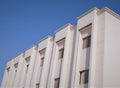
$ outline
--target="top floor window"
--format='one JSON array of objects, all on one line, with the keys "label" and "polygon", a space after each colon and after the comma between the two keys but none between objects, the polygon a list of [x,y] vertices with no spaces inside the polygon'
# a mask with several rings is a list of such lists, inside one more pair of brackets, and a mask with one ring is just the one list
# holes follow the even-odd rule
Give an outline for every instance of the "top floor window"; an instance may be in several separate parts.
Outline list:
[{"label": "top floor window", "polygon": [[62,39],[56,42],[58,46],[58,59],[62,59],[64,54],[64,50],[65,38]]},{"label": "top floor window", "polygon": [[86,36],[88,37],[83,38],[83,49],[86,48],[90,47],[91,43],[91,36]]},{"label": "top floor window", "polygon": [[63,58],[64,52],[64,48],[63,48],[59,50],[59,57],[57,58],[62,59]]},{"label": "top floor window", "polygon": [[18,68],[18,63],[14,64],[14,67],[17,68]]},{"label": "top floor window", "polygon": [[43,67],[45,54],[46,49],[45,48],[41,50],[40,50],[39,54],[40,52],[40,58],[41,56],[40,61],[40,67]]},{"label": "top floor window", "polygon": [[10,71],[10,67],[9,67],[6,69],[8,73]]},{"label": "top floor window", "polygon": [[30,55],[29,57],[25,58],[26,63],[29,63],[30,61]]}]

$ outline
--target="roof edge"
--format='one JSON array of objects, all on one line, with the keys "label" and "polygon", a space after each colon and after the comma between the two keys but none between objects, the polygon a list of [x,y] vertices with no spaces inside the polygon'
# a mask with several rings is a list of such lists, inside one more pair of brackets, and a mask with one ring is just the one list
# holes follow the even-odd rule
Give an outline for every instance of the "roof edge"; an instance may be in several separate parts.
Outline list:
[{"label": "roof edge", "polygon": [[18,53],[16,56],[8,60],[8,62],[9,62],[22,54],[24,55],[24,53]]},{"label": "roof edge", "polygon": [[56,33],[60,31],[68,26],[74,26],[72,24],[68,23],[67,24],[61,27],[57,30],[54,32]]},{"label": "roof edge", "polygon": [[112,15],[118,19],[120,20],[120,15],[115,12],[107,7],[105,7],[103,8],[97,12],[97,15],[99,15],[105,12],[105,11]]},{"label": "roof edge", "polygon": [[39,43],[47,39],[48,38],[53,38],[53,37],[49,35],[45,37],[38,42]]},{"label": "roof edge", "polygon": [[100,10],[96,7],[95,7],[91,9],[81,15],[77,17],[77,20],[81,18],[86,15],[95,10],[98,11]]},{"label": "roof edge", "polygon": [[37,46],[33,44],[32,46],[28,47],[25,51],[25,52],[30,49],[34,47],[38,47]]}]

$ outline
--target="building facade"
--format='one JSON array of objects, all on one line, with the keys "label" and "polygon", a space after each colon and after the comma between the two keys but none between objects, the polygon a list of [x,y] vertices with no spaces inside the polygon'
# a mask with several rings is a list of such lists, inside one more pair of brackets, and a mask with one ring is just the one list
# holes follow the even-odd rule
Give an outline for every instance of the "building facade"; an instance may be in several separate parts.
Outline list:
[{"label": "building facade", "polygon": [[120,63],[120,38],[119,40],[120,34],[120,16],[116,13],[109,9],[109,8],[106,7],[101,9],[94,8],[90,10],[84,14],[79,17],[78,17],[76,25],[68,24],[62,27],[58,30],[56,31],[55,36],[56,37],[48,36],[39,42],[38,46],[33,46],[27,49],[25,52],[18,55],[14,58],[9,61],[8,62],[6,66],[1,87],[2,88],[120,88],[120,69],[119,71]]}]

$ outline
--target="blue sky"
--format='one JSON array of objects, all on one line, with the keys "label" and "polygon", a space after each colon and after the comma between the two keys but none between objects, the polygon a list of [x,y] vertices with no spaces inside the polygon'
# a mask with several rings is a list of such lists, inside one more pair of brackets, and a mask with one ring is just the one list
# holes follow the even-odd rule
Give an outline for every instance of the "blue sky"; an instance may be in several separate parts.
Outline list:
[{"label": "blue sky", "polygon": [[106,6],[113,10],[117,13],[120,14],[120,0],[32,0],[34,1],[28,0],[0,0],[0,85],[2,80],[2,79],[6,63],[7,63],[7,61],[17,55],[18,53],[23,52],[29,47],[34,44],[37,45],[39,40],[40,40],[45,37],[45,36],[50,35],[54,36],[55,30],[68,23],[76,24],[76,18],[85,12],[94,7],[101,8],[105,6]]}]

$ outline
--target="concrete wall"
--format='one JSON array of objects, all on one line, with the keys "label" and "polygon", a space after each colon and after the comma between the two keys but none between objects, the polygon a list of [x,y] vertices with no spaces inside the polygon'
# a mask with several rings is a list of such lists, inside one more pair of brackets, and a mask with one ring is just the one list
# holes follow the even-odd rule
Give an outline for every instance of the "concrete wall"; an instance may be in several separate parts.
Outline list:
[{"label": "concrete wall", "polygon": [[119,81],[120,75],[120,69],[119,71],[120,63],[120,58],[119,60],[120,54],[119,55],[120,49],[120,39],[119,41],[120,33],[120,20],[109,14],[110,13],[105,12],[105,29],[104,44],[104,60],[103,67],[104,65],[103,70],[103,88],[120,88],[120,79]]},{"label": "concrete wall", "polygon": [[[97,22],[96,24],[97,20],[97,13],[96,15],[97,10],[96,9],[92,11],[90,11],[90,13],[78,19],[77,23],[76,38],[74,58],[73,62],[72,75],[72,80],[71,87],[74,88],[80,88],[78,87],[85,88],[94,88],[95,82],[95,69],[94,71],[95,67],[96,51],[96,43],[97,43],[96,39],[97,31],[96,32],[97,28],[96,29]],[[80,70],[86,69],[89,68],[89,82],[88,84],[82,85],[79,84],[80,74]],[[91,49],[82,50],[82,43],[83,41],[82,38],[89,35],[91,35]],[[85,29],[83,28],[87,26],[89,25],[92,27],[87,29],[91,30],[89,31],[84,32],[86,33],[81,33],[80,30]],[[84,64],[85,62],[85,58],[90,60],[87,60],[88,65]],[[89,58],[86,58],[87,57]],[[89,64],[89,67],[88,66]]]},{"label": "concrete wall", "polygon": [[[19,88],[20,87],[19,82],[21,78],[20,76],[21,76],[20,72],[21,73],[23,62],[22,64],[23,58],[23,53],[19,55],[18,56],[11,60],[7,63],[6,68],[4,75],[2,86],[1,88]],[[13,65],[18,64],[17,68],[15,68],[15,66]],[[9,70],[9,74],[7,71],[8,68],[10,68]]]},{"label": "concrete wall", "polygon": [[96,70],[95,75],[95,87],[98,88],[103,88],[103,67],[104,53],[104,37],[105,23],[105,14],[103,14],[105,13],[101,14],[98,16],[97,27],[97,38],[96,36],[97,42],[97,43],[96,47],[97,45],[96,50],[96,59],[95,64],[96,62],[95,72]]},{"label": "concrete wall", "polygon": [[[69,74],[70,70],[70,65],[72,58],[71,59],[72,53],[72,49],[74,34],[74,26],[70,25],[72,24],[68,24],[66,25],[60,30],[56,33],[55,38],[53,51],[52,58],[50,73],[49,77],[48,88],[54,88],[54,83],[56,78],[60,78],[60,83],[59,87],[62,88],[69,88],[69,84],[68,86],[70,79],[69,81],[70,72]],[[64,55],[62,59],[58,59],[58,52],[61,47],[64,47]],[[57,41],[62,40],[60,39],[65,39],[64,45],[62,46],[58,46]]]},{"label": "concrete wall", "polygon": [[[30,84],[32,84],[31,88],[36,88],[36,84],[39,83],[40,83],[40,88],[46,88],[48,80],[48,76],[50,65],[52,51],[53,43],[53,38],[51,36],[47,36],[49,37],[46,37],[46,39],[42,40],[39,44],[38,46],[37,53],[35,60],[35,64],[36,62],[35,66],[34,73],[32,77],[34,77],[32,79],[32,83]],[[43,49],[45,49],[45,52],[43,65],[41,68],[40,64],[41,58],[40,51]]]},{"label": "concrete wall", "polygon": [[[22,76],[23,80],[21,80],[22,84],[23,87],[26,88],[30,88],[32,78],[34,66],[35,62],[34,64],[35,60],[36,52],[36,46],[34,46],[32,47],[25,52],[24,54],[24,63],[23,72]],[[28,63],[25,59],[28,58],[29,58],[29,59]],[[26,66],[29,65],[28,70]]]}]

